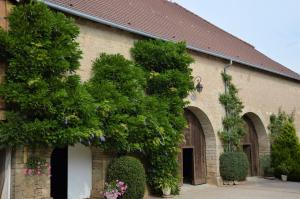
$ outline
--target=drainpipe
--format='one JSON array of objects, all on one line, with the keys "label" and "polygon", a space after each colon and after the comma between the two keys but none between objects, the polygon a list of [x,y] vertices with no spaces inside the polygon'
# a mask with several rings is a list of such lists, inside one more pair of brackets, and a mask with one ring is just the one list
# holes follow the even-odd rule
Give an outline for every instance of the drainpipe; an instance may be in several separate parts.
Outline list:
[{"label": "drainpipe", "polygon": [[[227,74],[227,70],[231,65],[232,67],[233,62],[231,58],[229,64],[225,65],[224,67],[224,71],[223,71],[225,75]],[[224,81],[225,94],[227,94],[228,90],[228,88],[227,81]],[[225,115],[227,118],[228,114],[228,111],[225,107]],[[230,151],[230,142],[229,140],[228,147],[228,151]]]},{"label": "drainpipe", "polygon": [[[227,70],[231,65],[232,67],[233,62],[231,58],[229,64],[225,65],[224,68],[224,74],[227,74]],[[224,82],[225,92],[226,95],[227,93],[227,87],[228,87],[226,82]],[[227,112],[226,113],[227,115]]]}]

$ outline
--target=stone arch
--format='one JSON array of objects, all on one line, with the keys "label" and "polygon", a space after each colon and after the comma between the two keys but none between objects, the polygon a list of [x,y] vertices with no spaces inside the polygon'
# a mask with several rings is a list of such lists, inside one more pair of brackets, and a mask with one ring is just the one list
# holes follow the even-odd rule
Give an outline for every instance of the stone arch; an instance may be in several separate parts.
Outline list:
[{"label": "stone arch", "polygon": [[[253,140],[255,146],[255,142],[257,142],[257,152],[258,155],[257,156],[256,163],[252,163],[255,164],[256,164],[257,170],[254,174],[252,170],[252,175],[257,175],[261,174],[259,163],[259,160],[261,156],[265,155],[270,154],[270,141],[265,127],[262,121],[258,115],[252,112],[248,112],[243,115],[243,119],[245,120],[247,127],[248,128],[253,129],[254,136],[257,141]],[[251,130],[249,131],[247,131],[247,133],[251,132]],[[245,135],[245,137],[248,136],[249,138],[249,135]]]},{"label": "stone arch", "polygon": [[266,127],[264,126],[263,122],[259,116],[255,113],[251,112],[248,112],[243,115],[243,117],[249,118],[252,122],[256,131],[258,137],[259,151],[259,156],[270,154],[270,141],[269,137],[267,133]]},{"label": "stone arch", "polygon": [[206,172],[206,182],[210,184],[217,184],[217,179],[218,167],[217,160],[218,162],[217,153],[217,147],[216,136],[211,122],[209,118],[205,112],[199,108],[194,106],[189,106],[185,108],[190,111],[196,116],[198,120],[201,125],[204,135],[205,139],[205,144]]}]

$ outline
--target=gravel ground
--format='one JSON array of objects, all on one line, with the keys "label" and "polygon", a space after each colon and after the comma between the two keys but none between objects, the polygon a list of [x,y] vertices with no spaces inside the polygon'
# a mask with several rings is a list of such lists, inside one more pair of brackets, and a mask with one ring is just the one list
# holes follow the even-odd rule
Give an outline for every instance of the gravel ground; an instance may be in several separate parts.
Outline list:
[{"label": "gravel ground", "polygon": [[[198,185],[200,186],[184,185],[181,189],[181,194],[173,199],[300,199],[300,183],[292,182],[283,182],[279,180],[269,180],[261,178],[248,178],[247,182],[242,183],[238,185],[232,186],[226,186],[218,187],[210,185]],[[149,199],[158,199],[155,197],[149,197]]]}]

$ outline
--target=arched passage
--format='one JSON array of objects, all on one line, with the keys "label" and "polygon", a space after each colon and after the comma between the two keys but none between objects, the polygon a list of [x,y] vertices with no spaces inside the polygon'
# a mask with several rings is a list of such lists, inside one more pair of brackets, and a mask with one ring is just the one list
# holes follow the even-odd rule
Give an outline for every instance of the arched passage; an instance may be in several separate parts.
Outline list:
[{"label": "arched passage", "polygon": [[[181,165],[182,176],[184,181],[184,175],[192,175],[190,176],[185,176],[190,178],[188,181],[193,184],[216,183],[217,169],[217,151],[216,138],[214,133],[213,128],[209,119],[205,113],[197,107],[191,107],[193,106],[185,108],[185,116],[187,120],[188,124],[188,128],[184,130],[185,138],[186,142],[182,146],[182,152],[179,157]],[[191,172],[186,171],[190,170]]]},{"label": "arched passage", "polygon": [[252,112],[247,112],[249,113],[244,114],[243,118],[245,122],[245,129],[246,133],[242,141],[243,149],[243,150],[247,155],[250,164],[248,176],[255,176],[260,175],[260,171],[259,160],[262,155],[269,154],[270,152],[270,144],[269,139],[267,135],[266,130],[261,120],[258,115]]}]

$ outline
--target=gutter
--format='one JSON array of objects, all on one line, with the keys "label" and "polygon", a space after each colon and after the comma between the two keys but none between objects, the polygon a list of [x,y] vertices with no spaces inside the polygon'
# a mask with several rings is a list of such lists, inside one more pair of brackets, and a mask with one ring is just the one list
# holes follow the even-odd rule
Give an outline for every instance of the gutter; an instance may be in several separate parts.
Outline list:
[{"label": "gutter", "polygon": [[[141,31],[122,25],[91,15],[78,11],[74,9],[68,8],[64,6],[49,2],[46,0],[39,0],[43,2],[51,8],[67,13],[73,15],[93,21],[99,23],[106,25],[132,33],[140,35],[145,37],[162,40],[167,41],[172,41],[172,40],[161,38],[157,36]],[[233,63],[234,62],[240,64],[249,66],[253,68],[257,69],[271,73],[286,77],[297,81],[300,82],[300,77],[299,79],[289,75],[273,70],[264,68],[258,65],[251,64],[245,61],[240,60],[233,57],[227,56],[220,53],[209,51],[189,45],[187,45],[187,49],[193,50],[202,53],[216,57],[223,59],[228,60]]]}]

